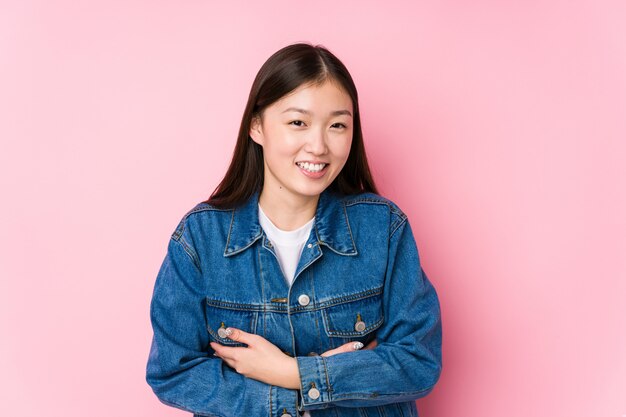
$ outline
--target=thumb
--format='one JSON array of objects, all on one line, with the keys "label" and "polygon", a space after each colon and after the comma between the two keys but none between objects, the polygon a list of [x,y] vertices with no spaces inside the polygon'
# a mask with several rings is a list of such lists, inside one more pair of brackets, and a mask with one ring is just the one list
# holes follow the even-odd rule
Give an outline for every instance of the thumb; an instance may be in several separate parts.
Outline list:
[{"label": "thumb", "polygon": [[229,327],[226,329],[227,337],[232,340],[249,345],[253,342],[254,335],[233,327]]},{"label": "thumb", "polygon": [[325,357],[332,356],[336,354],[355,351],[363,348],[363,343],[359,342],[349,342],[334,349],[326,351],[320,355]]}]

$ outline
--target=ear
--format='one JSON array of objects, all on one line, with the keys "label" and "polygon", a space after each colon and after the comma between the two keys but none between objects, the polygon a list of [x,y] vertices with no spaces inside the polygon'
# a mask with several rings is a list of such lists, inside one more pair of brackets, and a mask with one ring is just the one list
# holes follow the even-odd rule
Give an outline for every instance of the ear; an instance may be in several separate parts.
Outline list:
[{"label": "ear", "polygon": [[257,115],[253,117],[251,121],[249,135],[253,141],[262,146],[263,146],[263,136],[260,116]]}]

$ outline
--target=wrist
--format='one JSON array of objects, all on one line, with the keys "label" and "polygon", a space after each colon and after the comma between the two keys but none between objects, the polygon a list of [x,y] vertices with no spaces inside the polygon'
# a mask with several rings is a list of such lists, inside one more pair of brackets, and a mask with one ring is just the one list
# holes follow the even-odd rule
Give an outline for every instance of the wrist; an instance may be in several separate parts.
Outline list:
[{"label": "wrist", "polygon": [[295,357],[289,357],[286,376],[285,388],[294,389],[300,389],[300,376],[297,361]]}]

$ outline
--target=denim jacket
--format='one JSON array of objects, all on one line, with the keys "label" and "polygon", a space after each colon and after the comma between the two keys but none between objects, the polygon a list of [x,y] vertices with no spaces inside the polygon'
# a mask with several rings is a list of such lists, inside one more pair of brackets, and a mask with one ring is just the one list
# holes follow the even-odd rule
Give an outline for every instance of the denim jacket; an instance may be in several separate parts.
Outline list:
[{"label": "denim jacket", "polygon": [[[327,189],[319,197],[314,224],[299,261],[292,286],[287,285],[272,245],[258,221],[258,191],[243,205],[235,209],[219,209],[202,202],[186,213],[171,235],[165,258],[157,275],[150,307],[150,317],[154,333],[147,364],[146,380],[160,401],[198,416],[238,417],[243,416],[262,417],[299,416],[308,410],[312,417],[333,416],[418,416],[414,400],[430,393],[439,378],[441,370],[441,329],[440,306],[436,291],[421,267],[417,248],[407,216],[390,200],[372,193],[341,197]],[[296,390],[271,385],[240,375],[214,354],[209,341],[229,346],[247,346],[221,336],[220,328],[230,326],[262,336],[296,359],[300,375],[300,389]],[[319,354],[351,341],[360,341],[365,345],[376,339],[377,347],[323,357]]]}]

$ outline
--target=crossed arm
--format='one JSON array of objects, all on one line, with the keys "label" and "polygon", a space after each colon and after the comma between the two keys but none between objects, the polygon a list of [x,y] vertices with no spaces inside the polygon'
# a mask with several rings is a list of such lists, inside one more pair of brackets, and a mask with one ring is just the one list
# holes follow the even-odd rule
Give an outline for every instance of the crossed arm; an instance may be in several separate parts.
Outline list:
[{"label": "crossed arm", "polygon": [[[232,327],[227,329],[228,338],[248,345],[248,347],[228,347],[215,342],[209,343],[215,352],[215,356],[219,357],[238,373],[245,376],[265,383],[290,389],[300,389],[300,376],[296,358],[288,356],[276,346],[261,336],[253,334]],[[325,352],[320,355],[327,357],[342,353],[347,353],[364,348],[360,342],[351,342]],[[363,349],[373,349],[377,344],[375,339]]]}]

